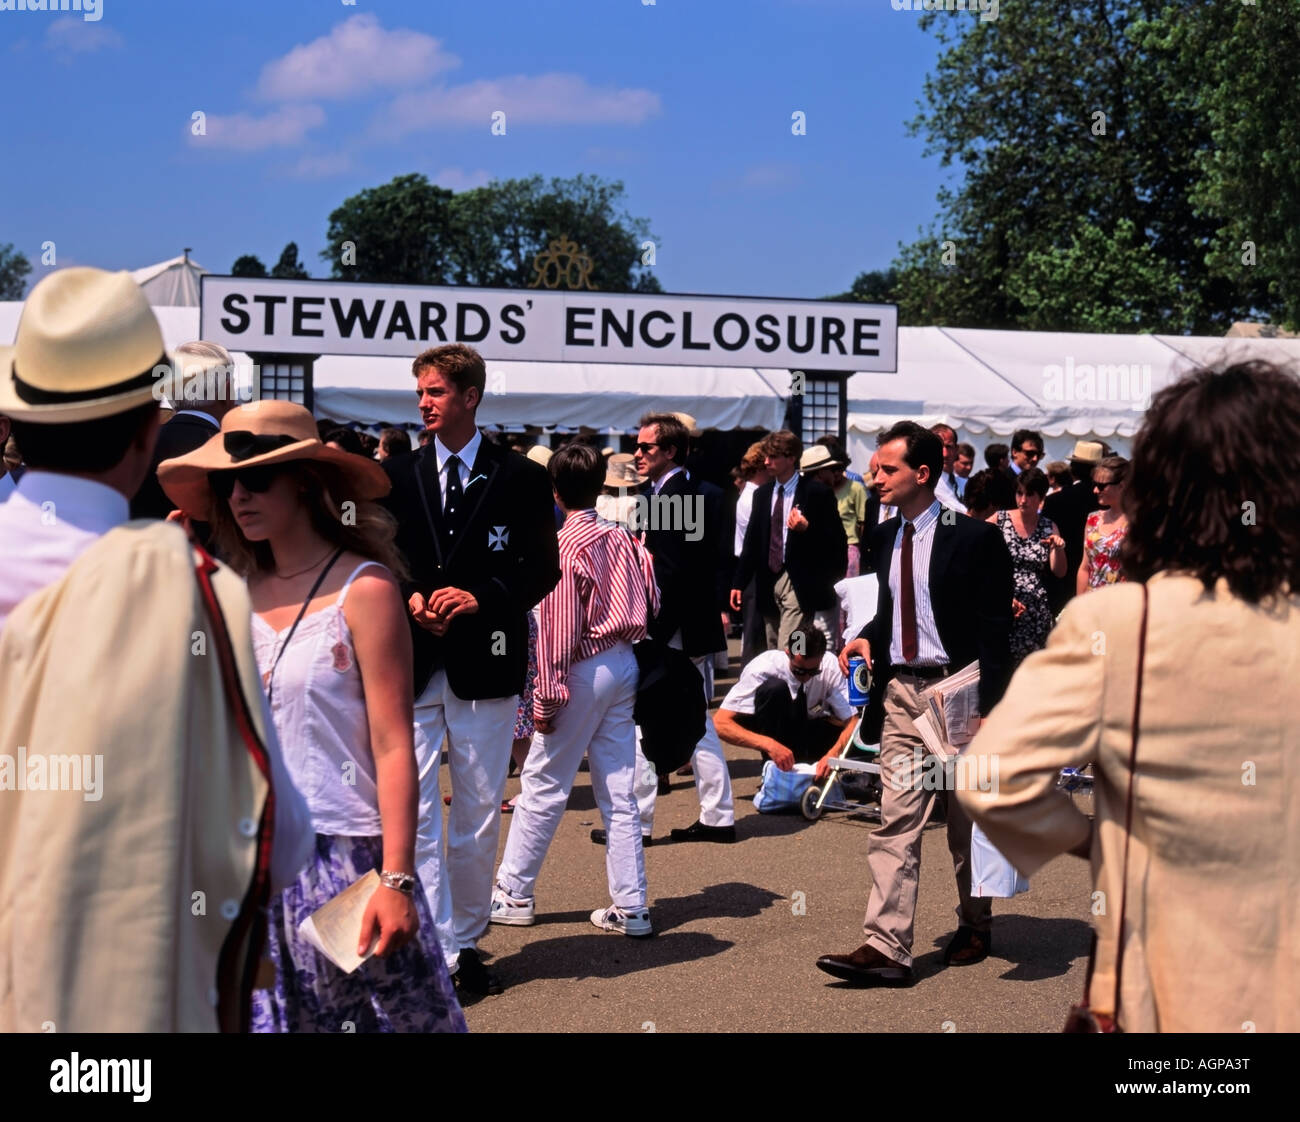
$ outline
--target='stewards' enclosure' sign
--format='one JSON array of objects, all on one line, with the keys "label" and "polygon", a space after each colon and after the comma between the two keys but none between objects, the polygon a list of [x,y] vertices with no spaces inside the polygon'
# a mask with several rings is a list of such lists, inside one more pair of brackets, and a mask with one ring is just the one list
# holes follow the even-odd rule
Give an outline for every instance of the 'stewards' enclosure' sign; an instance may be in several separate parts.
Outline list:
[{"label": "'stewards' enclosure' sign", "polygon": [[201,290],[201,337],[238,351],[414,357],[423,348],[449,342],[471,343],[488,360],[766,367],[853,371],[894,372],[897,367],[897,310],[894,306],[805,300],[357,284],[341,282],[277,280],[204,275]]}]

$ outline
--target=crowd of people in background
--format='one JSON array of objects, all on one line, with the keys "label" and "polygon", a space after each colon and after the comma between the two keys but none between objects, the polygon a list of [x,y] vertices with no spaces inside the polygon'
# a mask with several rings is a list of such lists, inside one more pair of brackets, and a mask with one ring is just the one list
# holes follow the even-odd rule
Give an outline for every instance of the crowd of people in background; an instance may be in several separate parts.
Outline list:
[{"label": "crowd of people in background", "polygon": [[[1238,1014],[1294,1029],[1294,950],[1276,932],[1297,791],[1285,782],[1298,714],[1289,674],[1299,651],[1300,387],[1263,363],[1199,372],[1157,395],[1129,462],[1098,441],[1078,440],[1067,460],[1045,463],[1042,434],[1025,428],[979,452],[948,425],[900,421],[881,434],[861,476],[834,433],[807,444],[789,428],[768,433],[744,450],[725,489],[705,476],[694,417],[669,411],[628,418],[629,454],[580,434],[551,448],[510,442],[478,425],[487,372],[473,347],[447,343],[414,357],[412,402],[424,426],[415,442],[398,426],[373,436],[283,401],[241,404],[189,395],[164,425],[149,375],[164,347],[154,314],[129,276],[75,267],[50,274],[29,296],[15,347],[0,349],[0,444],[8,440],[0,501],[0,738],[38,752],[72,735],[115,769],[102,801],[0,794],[4,862],[27,862],[23,877],[0,875],[0,971],[23,959],[23,978],[0,976],[0,1029],[32,1028],[53,1016],[67,1029],[465,1031],[461,1004],[503,991],[477,946],[490,924],[534,924],[537,879],[584,758],[600,814],[609,900],[590,914],[594,927],[639,939],[654,934],[643,848],[663,842],[734,844],[735,803],[722,741],[761,753],[776,769],[827,765],[857,731],[882,748],[881,825],[866,842],[872,885],[859,949],[818,959],[822,971],[864,986],[910,982],[921,834],[938,804],[946,823],[960,905],[944,965],[974,965],[992,950],[992,904],[971,891],[971,835],[976,820],[1025,874],[1061,851],[1086,856],[1116,899],[1129,890],[1129,836],[1161,898],[1144,904],[1121,994],[1122,936],[1110,911],[1101,925],[1092,1006],[1135,1027],[1205,1027]],[[927,749],[916,725],[930,687],[970,664],[979,666],[979,731],[970,753],[1000,753],[1006,795],[987,802],[905,781],[906,762]],[[647,648],[681,672],[683,710],[709,706],[730,631],[741,637],[740,679],[683,744],[700,806],[694,824],[654,836],[655,801],[666,789],[661,746],[633,715]],[[338,970],[302,932],[302,921],[369,873],[378,878],[362,914],[357,971]],[[1262,805],[1215,771],[1234,704],[1266,781]],[[1064,766],[1095,768],[1100,830],[1053,796],[1055,774]],[[166,357],[187,379],[231,360],[221,346],[197,341]],[[1235,852],[1239,894],[1197,882],[1192,850],[1211,862]],[[851,634],[840,588],[869,578],[875,613]],[[1180,795],[1128,797],[1144,766],[1188,779]],[[849,659],[864,658],[875,680],[862,718],[847,704]],[[210,900],[196,924],[147,918],[177,912],[200,884]],[[1151,684],[1141,721],[1127,716],[1134,681]],[[1097,633],[1113,636],[1114,661],[1085,655]],[[137,821],[159,822],[150,846],[138,846]],[[503,860],[496,861],[503,812],[512,812]],[[507,775],[519,770],[521,795],[505,802]],[[1216,928],[1215,940],[1189,938],[1193,923]],[[107,863],[75,861],[93,847]]]}]

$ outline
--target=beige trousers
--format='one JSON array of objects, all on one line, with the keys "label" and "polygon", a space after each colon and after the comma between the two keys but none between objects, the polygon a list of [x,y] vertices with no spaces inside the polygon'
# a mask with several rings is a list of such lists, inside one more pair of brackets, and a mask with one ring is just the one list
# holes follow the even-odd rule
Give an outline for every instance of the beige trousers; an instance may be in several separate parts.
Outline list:
[{"label": "beige trousers", "polygon": [[986,933],[991,927],[991,899],[971,897],[970,822],[954,792],[955,770],[951,764],[940,773],[912,722],[925,708],[919,692],[935,683],[916,679],[903,673],[890,680],[885,696],[880,760],[883,789],[880,827],[868,837],[867,858],[872,883],[864,924],[865,942],[905,966],[912,963],[913,928],[919,882],[922,834],[937,797],[945,800],[948,847],[952,855],[959,897],[958,923]]},{"label": "beige trousers", "polygon": [[767,639],[767,649],[786,649],[790,641],[790,637],[795,631],[812,626],[814,622],[813,613],[802,611],[792,583],[787,572],[783,569],[776,579],[774,590],[774,599],[779,613],[775,616],[764,616]]}]

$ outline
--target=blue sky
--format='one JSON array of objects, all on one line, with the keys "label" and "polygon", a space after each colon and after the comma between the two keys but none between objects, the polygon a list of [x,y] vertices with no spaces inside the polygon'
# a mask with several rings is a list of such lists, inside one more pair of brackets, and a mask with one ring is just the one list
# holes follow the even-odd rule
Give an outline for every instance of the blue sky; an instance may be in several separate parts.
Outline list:
[{"label": "blue sky", "polygon": [[[26,253],[39,280],[42,242],[55,242],[58,263],[130,269],[177,255],[185,245],[208,270],[225,273],[240,253],[255,253],[270,265],[291,239],[314,277],[328,273],[320,257],[329,213],[349,194],[413,171],[458,190],[495,178],[587,172],[625,181],[630,213],[647,217],[658,240],[656,272],[666,291],[810,297],[846,290],[858,271],[887,266],[898,246],[931,222],[945,172],[904,129],[939,50],[914,13],[895,11],[886,0],[473,0],[102,0],[102,17],[0,10],[0,82],[6,173],[0,177],[0,238]],[[490,112],[506,111],[506,136],[490,135]],[[794,111],[806,113],[806,136],[791,135]],[[206,136],[191,135],[192,113],[206,114]]]}]

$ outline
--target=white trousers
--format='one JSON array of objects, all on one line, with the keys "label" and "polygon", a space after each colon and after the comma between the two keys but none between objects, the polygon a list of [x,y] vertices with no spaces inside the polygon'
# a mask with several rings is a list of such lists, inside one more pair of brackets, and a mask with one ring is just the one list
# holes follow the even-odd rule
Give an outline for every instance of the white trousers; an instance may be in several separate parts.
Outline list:
[{"label": "white trousers", "polygon": [[[435,920],[440,944],[449,967],[455,971],[460,950],[473,947],[488,925],[495,860],[500,830],[500,809],[505,789],[518,697],[465,702],[450,691],[444,671],[437,671],[415,704],[415,744],[419,774],[419,801],[416,843],[416,868]],[[452,793],[445,850],[442,843],[442,802],[438,768],[445,743],[447,750]]]},{"label": "white trousers", "polygon": [[[725,757],[711,717],[706,711],[706,725],[704,734],[694,750],[692,764],[700,807],[699,821],[705,826],[726,826],[734,824],[734,809],[730,779]],[[654,765],[647,760],[640,748],[640,732],[637,728],[637,772],[636,795],[641,817],[641,828],[644,835],[652,834],[658,786],[658,780]],[[706,705],[712,702],[714,679],[713,654],[692,658],[692,662],[702,674]],[[679,631],[669,641],[669,646],[682,649],[681,635]]]},{"label": "white trousers", "polygon": [[521,787],[497,879],[512,896],[531,899],[542,864],[562,818],[584,753],[589,759],[592,790],[607,833],[606,868],[611,902],[623,909],[642,909],[648,900],[638,807],[634,792],[635,760],[635,725],[632,717],[639,672],[630,642],[623,642],[607,651],[571,665],[568,677],[570,703],[557,714],[553,733],[537,734],[522,772]]}]

